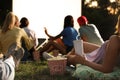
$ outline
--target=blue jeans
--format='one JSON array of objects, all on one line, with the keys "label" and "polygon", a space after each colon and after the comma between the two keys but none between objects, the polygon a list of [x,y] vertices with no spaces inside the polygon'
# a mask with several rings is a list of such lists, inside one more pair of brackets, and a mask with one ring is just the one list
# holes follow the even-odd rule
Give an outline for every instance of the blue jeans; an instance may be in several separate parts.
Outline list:
[{"label": "blue jeans", "polygon": [[0,80],[14,80],[15,74],[15,64],[12,56],[10,56],[10,57],[4,60],[4,62],[1,58],[0,63]]}]

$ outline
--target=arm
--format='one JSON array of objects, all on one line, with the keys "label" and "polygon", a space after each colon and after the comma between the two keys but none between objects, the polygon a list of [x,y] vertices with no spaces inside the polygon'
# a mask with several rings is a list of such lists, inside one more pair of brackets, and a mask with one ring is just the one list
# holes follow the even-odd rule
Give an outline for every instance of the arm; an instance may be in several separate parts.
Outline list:
[{"label": "arm", "polygon": [[81,38],[83,41],[88,41],[87,36],[86,35],[82,35]]},{"label": "arm", "polygon": [[39,42],[35,32],[34,31],[35,43],[35,48],[38,46]]},{"label": "arm", "polygon": [[31,38],[29,38],[25,31],[22,29],[21,30],[22,37],[25,42],[26,46],[28,50],[32,49],[34,45],[34,40]]},{"label": "arm", "polygon": [[84,28],[83,27],[79,28],[79,30],[80,36],[83,41],[88,41],[87,36],[85,34]]},{"label": "arm", "polygon": [[52,36],[49,34],[48,33],[46,28],[44,28],[45,32],[45,33],[50,39],[54,40],[61,37],[61,34],[59,34],[56,36]]}]

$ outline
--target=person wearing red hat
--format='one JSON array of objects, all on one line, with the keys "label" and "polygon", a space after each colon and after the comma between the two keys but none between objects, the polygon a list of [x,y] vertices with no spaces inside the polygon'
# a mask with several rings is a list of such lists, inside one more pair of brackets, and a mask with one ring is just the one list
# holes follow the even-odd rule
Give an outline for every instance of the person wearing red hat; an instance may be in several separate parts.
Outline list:
[{"label": "person wearing red hat", "polygon": [[85,41],[99,45],[103,44],[104,42],[100,34],[98,29],[97,28],[94,24],[89,24],[87,18],[84,16],[80,16],[77,20],[78,23],[80,27],[79,30],[80,38],[84,41]]},{"label": "person wearing red hat", "polygon": [[[109,39],[104,42],[101,46],[95,45],[93,43],[85,42],[83,43],[84,49],[84,54],[86,55],[82,56],[78,55],[75,53],[75,50],[73,50],[68,54],[67,54],[66,58],[67,56],[67,63],[75,65],[78,64],[82,64],[83,66],[87,66],[92,69],[96,71],[96,70],[104,73],[110,73],[115,71],[115,67],[119,67],[120,65],[120,14],[118,17],[117,25],[116,23],[115,30],[116,28],[115,34],[111,35]],[[84,75],[86,71],[87,73],[90,72],[89,69],[84,69],[80,71],[80,76],[83,71],[84,73]],[[83,68],[81,66],[79,70]]]}]

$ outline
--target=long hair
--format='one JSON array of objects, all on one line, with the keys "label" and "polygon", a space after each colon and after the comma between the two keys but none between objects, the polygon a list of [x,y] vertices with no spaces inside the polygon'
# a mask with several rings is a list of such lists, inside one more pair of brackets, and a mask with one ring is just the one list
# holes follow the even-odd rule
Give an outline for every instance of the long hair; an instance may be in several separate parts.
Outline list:
[{"label": "long hair", "polygon": [[74,27],[74,21],[72,16],[70,15],[69,15],[65,17],[64,22],[64,28],[69,27]]},{"label": "long hair", "polygon": [[29,24],[29,22],[27,18],[25,17],[23,17],[23,19],[22,17],[20,21],[21,25],[20,23],[20,28],[23,28],[28,26]]},{"label": "long hair", "polygon": [[18,27],[19,27],[18,22],[19,22],[19,18],[15,15],[15,26]]},{"label": "long hair", "polygon": [[5,20],[2,27],[2,33],[4,33],[13,28],[15,23],[15,14],[14,16],[13,12],[9,12],[6,16]]},{"label": "long hair", "polygon": [[120,16],[119,14],[118,19],[115,29],[116,29],[115,34],[120,34]]}]

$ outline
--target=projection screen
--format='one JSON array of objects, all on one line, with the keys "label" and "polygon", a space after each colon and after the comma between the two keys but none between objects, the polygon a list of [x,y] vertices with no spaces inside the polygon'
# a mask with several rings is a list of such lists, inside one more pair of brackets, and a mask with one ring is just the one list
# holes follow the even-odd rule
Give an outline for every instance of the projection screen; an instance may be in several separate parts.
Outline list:
[{"label": "projection screen", "polygon": [[77,22],[77,18],[81,15],[81,0],[13,0],[13,1],[12,5],[13,4],[12,9],[13,11],[18,17],[20,20],[22,17],[26,17],[28,18],[30,23],[29,27],[35,31],[38,38],[45,38],[47,37],[44,32],[44,28],[45,26],[48,30],[48,33],[54,36],[58,34],[62,31],[64,22],[64,17],[68,15],[72,15],[74,19],[74,25],[77,30],[79,27]]}]

